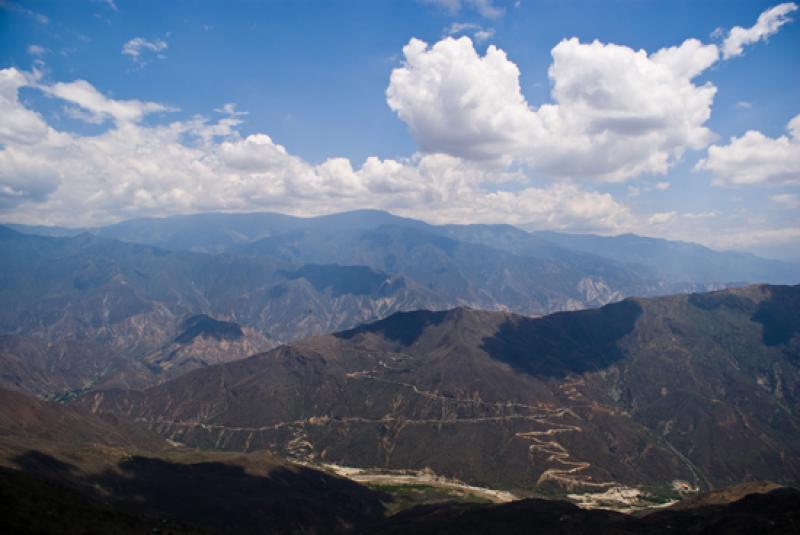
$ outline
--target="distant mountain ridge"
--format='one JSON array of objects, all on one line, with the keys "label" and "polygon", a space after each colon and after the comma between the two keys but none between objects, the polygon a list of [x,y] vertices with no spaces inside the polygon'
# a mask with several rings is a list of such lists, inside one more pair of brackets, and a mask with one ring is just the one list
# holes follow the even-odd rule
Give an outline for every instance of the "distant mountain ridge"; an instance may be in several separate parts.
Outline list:
[{"label": "distant mountain ridge", "polygon": [[157,246],[168,249],[204,252],[224,252],[263,239],[300,232],[316,233],[329,231],[349,233],[376,229],[385,226],[407,227],[471,243],[478,243],[512,253],[551,259],[566,253],[612,260],[654,270],[653,274],[672,282],[690,283],[731,282],[796,283],[800,274],[798,266],[761,258],[751,254],[728,251],[716,251],[697,244],[628,234],[610,237],[537,230],[526,231],[517,226],[497,224],[450,225],[438,226],[376,210],[358,210],[321,216],[303,218],[276,213],[206,213],[155,218],[135,219],[103,227],[75,229],[29,225],[6,224],[9,228],[28,234],[71,237],[86,231],[107,238]]},{"label": "distant mountain ridge", "polygon": [[643,265],[652,270],[659,277],[672,282],[722,280],[733,282],[752,282],[779,283],[796,282],[797,266],[777,261],[765,259],[749,253],[730,251],[714,251],[696,243],[651,238],[629,234],[607,237],[584,234],[573,234],[537,231],[533,235],[565,248],[633,264]]},{"label": "distant mountain ridge", "polygon": [[[215,213],[129,221],[64,237],[78,230],[16,226],[21,230],[50,236],[25,234],[0,226],[0,327],[0,383],[43,395],[72,395],[94,388],[147,386],[206,365],[243,357],[284,342],[345,329],[404,310],[422,309],[438,310],[461,306],[539,316],[558,311],[598,307],[631,296],[650,296],[717,289],[752,280],[759,282],[798,282],[800,274],[790,266],[737,253],[718,253],[695,245],[640,238],[602,238],[526,232],[509,225],[432,225],[383,212],[366,210],[309,218],[266,213],[242,214]],[[181,338],[181,322],[198,315],[237,325],[247,335],[238,342],[212,337]],[[648,244],[643,253],[637,251],[640,243]]]}]

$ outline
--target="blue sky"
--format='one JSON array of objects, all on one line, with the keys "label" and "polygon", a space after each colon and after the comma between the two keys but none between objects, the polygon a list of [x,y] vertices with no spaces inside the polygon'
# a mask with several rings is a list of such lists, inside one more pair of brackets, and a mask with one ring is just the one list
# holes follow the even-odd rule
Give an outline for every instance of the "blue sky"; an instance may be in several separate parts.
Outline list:
[{"label": "blue sky", "polygon": [[[295,2],[33,2],[1,0],[0,5],[0,68],[6,71],[7,135],[0,127],[0,220],[57,224],[101,224],[132,217],[213,210],[269,210],[307,215],[361,207],[381,208],[435,222],[506,222],[542,228],[605,233],[637,232],[800,260],[800,147],[786,127],[800,112],[800,26],[794,4],[781,2],[499,1],[474,0]],[[661,73],[657,50],[680,46],[680,65]],[[403,51],[413,37],[428,45]],[[784,5],[758,26],[759,16]],[[738,26],[745,33],[733,40],[731,29]],[[696,62],[697,75],[681,75]]]}]

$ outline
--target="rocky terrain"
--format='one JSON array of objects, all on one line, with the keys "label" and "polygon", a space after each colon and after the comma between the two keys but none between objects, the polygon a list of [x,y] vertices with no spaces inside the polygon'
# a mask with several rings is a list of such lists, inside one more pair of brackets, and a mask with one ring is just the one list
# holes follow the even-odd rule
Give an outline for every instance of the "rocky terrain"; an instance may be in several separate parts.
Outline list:
[{"label": "rocky terrain", "polygon": [[34,534],[65,533],[169,533],[176,535],[223,533],[386,534],[398,533],[528,533],[534,524],[538,533],[574,533],[643,534],[673,532],[688,533],[794,533],[800,524],[800,491],[770,483],[750,483],[695,496],[667,508],[657,508],[633,516],[603,509],[586,510],[566,501],[534,499],[508,501],[498,494],[495,499],[421,486],[374,485],[371,489],[330,473],[291,463],[264,451],[240,453],[187,449],[173,445],[131,422],[89,414],[78,407],[40,401],[20,393],[0,390],[0,504],[5,512],[0,518],[0,529],[7,533]]},{"label": "rocky terrain", "polygon": [[[0,261],[4,267],[0,277],[0,384],[51,398],[108,386],[143,387],[198,367],[238,358],[273,347],[279,341],[344,328],[403,309],[442,306],[442,302],[428,291],[407,280],[364,268],[341,266],[298,267],[280,260],[169,251],[82,235],[71,239],[23,235],[0,227]],[[188,337],[186,322],[201,315],[218,322],[236,323],[243,336],[237,338],[208,336],[201,330]]]},{"label": "rocky terrain", "polygon": [[461,308],[448,311],[399,313],[378,322],[330,336],[313,337],[244,360],[199,370],[145,391],[114,390],[87,394],[80,403],[93,412],[134,419],[169,439],[192,446],[243,452],[266,448],[302,462],[384,470],[425,470],[475,486],[509,490],[522,497],[527,492],[577,493],[646,486],[668,488],[683,480],[690,487],[708,489],[760,478],[789,483],[800,480],[800,421],[797,412],[800,384],[800,286],[751,286],[744,289],[647,299],[629,299],[594,310],[560,313],[537,319]]},{"label": "rocky terrain", "polygon": [[39,401],[23,394],[0,390],[0,504],[4,508],[0,526],[5,533],[253,533],[341,533],[355,526],[383,519],[384,506],[381,495],[345,478],[291,463],[265,451],[242,454],[192,450],[176,447],[135,424],[112,418],[94,416],[74,407]]},{"label": "rocky terrain", "polygon": [[[0,384],[50,398],[68,399],[87,391],[114,387],[144,388],[208,365],[235,360],[302,337],[339,331],[401,311],[420,309],[438,310],[461,306],[534,315],[599,306],[633,295],[643,296],[720,288],[746,280],[797,282],[798,270],[785,264],[661,240],[534,234],[506,225],[432,225],[375,211],[360,211],[306,219],[274,214],[210,214],[130,221],[97,229],[66,229],[14,226],[25,234],[0,226],[0,371]],[[183,336],[187,320],[200,316],[237,325],[243,336],[233,340],[200,334],[190,338]],[[646,240],[648,255],[633,253]],[[675,263],[662,261],[665,256],[674,257]]]}]

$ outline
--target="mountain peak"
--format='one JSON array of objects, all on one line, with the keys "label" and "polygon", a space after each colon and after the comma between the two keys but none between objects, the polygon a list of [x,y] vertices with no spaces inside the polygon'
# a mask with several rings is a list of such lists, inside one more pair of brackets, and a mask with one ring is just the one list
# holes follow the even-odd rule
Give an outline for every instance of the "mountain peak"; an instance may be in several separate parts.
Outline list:
[{"label": "mountain peak", "polygon": [[240,325],[236,323],[217,320],[205,314],[199,314],[188,317],[182,324],[183,331],[176,337],[175,342],[180,343],[191,343],[196,337],[212,338],[218,340],[236,340],[242,338],[244,335]]}]

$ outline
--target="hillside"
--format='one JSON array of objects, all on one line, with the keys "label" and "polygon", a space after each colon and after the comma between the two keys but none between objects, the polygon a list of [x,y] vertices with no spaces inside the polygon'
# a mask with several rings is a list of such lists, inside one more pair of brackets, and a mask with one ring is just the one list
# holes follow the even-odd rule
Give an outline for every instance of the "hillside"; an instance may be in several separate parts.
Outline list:
[{"label": "hillside", "polygon": [[[439,306],[441,302],[428,291],[400,277],[362,268],[343,266],[301,266],[269,258],[250,258],[171,251],[99,238],[86,234],[71,238],[53,238],[25,235],[0,228],[0,323],[0,384],[42,395],[54,395],[107,386],[141,387],[165,380],[192,369],[239,358],[273,347],[277,342],[345,328],[404,309]],[[188,332],[186,322],[199,317],[222,324],[236,324],[232,328],[243,336],[220,337],[201,329]]]},{"label": "hillside", "polygon": [[342,532],[354,525],[382,519],[384,509],[380,495],[349,480],[293,464],[264,451],[241,454],[196,451],[175,447],[135,424],[114,417],[91,415],[79,408],[39,401],[23,394],[0,390],[0,502],[4,507],[0,525],[6,533],[158,533],[161,529],[178,533],[249,532],[326,534]]},{"label": "hillside", "polygon": [[243,451],[267,447],[290,457],[312,462],[378,469],[430,471],[476,485],[516,491],[602,492],[613,488],[644,485],[671,488],[674,481],[686,481],[690,487],[711,488],[756,479],[790,482],[800,481],[800,419],[797,414],[800,384],[800,287],[752,286],[745,289],[647,299],[630,299],[594,310],[560,313],[537,319],[461,308],[445,312],[400,313],[378,322],[330,336],[314,337],[240,361],[202,369],[143,392],[117,390],[86,395],[80,403],[96,412],[135,418],[172,440],[199,447]]},{"label": "hillside", "polygon": [[[461,306],[539,316],[558,311],[598,307],[633,295],[641,297],[716,289],[749,280],[795,282],[800,274],[792,266],[736,253],[719,253],[699,246],[630,236],[614,238],[526,232],[509,225],[432,225],[379,211],[366,210],[306,218],[270,213],[235,214],[215,213],[133,220],[95,229],[63,229],[47,227],[0,227],[0,257],[5,269],[0,275],[0,384],[50,398],[68,399],[92,389],[148,387],[212,364],[233,361],[299,338],[342,330],[404,310],[425,309],[438,310]],[[201,316],[219,322],[235,324],[242,337],[184,336],[186,322]]]}]

